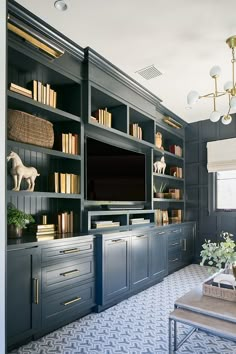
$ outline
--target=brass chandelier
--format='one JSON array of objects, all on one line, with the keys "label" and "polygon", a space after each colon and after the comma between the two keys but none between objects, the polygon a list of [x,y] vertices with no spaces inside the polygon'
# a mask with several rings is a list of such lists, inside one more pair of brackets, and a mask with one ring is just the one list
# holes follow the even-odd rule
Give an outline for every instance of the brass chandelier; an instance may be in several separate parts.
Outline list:
[{"label": "brass chandelier", "polygon": [[[235,58],[236,36],[232,36],[226,40],[226,42],[232,50],[232,57],[231,61],[232,65],[232,80],[225,83],[223,92],[218,91],[217,80],[219,77],[222,69],[218,66],[213,66],[209,72],[210,76],[214,79],[214,92],[209,93],[204,95],[199,95],[198,91],[190,91],[187,97],[187,101],[188,105],[192,105],[202,98],[209,98],[213,99],[213,110],[209,118],[213,122],[218,122],[221,117],[221,122],[226,125],[230,124],[232,120],[230,113],[231,109],[236,109],[236,94],[235,71],[235,63],[236,59]],[[216,99],[224,95],[228,95],[228,112],[222,116],[222,114],[217,110],[216,105]]]}]

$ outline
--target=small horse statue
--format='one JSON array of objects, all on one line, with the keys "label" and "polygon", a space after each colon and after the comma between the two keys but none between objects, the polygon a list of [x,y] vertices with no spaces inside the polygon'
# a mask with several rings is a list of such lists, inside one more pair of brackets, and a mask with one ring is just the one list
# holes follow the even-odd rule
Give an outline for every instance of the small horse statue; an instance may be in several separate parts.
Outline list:
[{"label": "small horse statue", "polygon": [[34,167],[28,167],[24,166],[18,154],[12,151],[11,151],[9,155],[7,157],[7,161],[10,161],[12,158],[12,165],[11,174],[13,178],[14,182],[14,188],[11,190],[18,191],[19,192],[22,179],[22,178],[26,179],[28,186],[27,191],[34,191],[36,177],[40,175]]},{"label": "small horse statue", "polygon": [[157,173],[155,172],[165,174],[166,165],[164,156],[163,156],[160,161],[156,161],[153,165],[154,167],[154,173]]}]

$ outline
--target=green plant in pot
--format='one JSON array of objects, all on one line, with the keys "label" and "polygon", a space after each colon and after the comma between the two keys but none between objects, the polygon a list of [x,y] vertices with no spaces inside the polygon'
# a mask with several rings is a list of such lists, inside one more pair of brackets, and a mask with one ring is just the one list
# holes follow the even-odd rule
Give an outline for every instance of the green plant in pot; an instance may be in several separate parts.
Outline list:
[{"label": "green plant in pot", "polygon": [[159,198],[164,198],[164,192],[166,185],[166,183],[161,183],[160,186],[159,184],[157,188],[155,184],[153,185],[154,197]]},{"label": "green plant in pot", "polygon": [[224,269],[227,273],[236,260],[236,243],[232,240],[233,235],[228,232],[224,232],[222,231],[220,235],[223,241],[216,243],[210,241],[212,240],[205,240],[205,242],[202,246],[202,250],[200,254],[202,258],[201,265],[203,265],[206,263],[211,266],[215,267],[219,269]]},{"label": "green plant in pot", "polygon": [[7,208],[7,215],[8,233],[8,237],[13,238],[17,238],[22,236],[22,230],[26,228],[27,224],[36,222],[35,221],[31,214],[27,214],[11,205],[10,204]]}]

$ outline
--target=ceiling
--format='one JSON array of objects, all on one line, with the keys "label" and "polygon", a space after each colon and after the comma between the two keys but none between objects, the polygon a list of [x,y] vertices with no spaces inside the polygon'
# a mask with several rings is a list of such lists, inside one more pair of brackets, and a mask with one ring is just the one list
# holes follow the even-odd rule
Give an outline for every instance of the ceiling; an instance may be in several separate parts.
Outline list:
[{"label": "ceiling", "polygon": [[[209,74],[210,68],[214,65],[219,65],[222,69],[222,74],[219,80],[218,89],[222,89],[225,82],[231,80],[231,52],[225,42],[228,37],[236,34],[236,0],[224,0],[178,0],[178,2],[169,0],[121,0],[117,1],[105,0],[66,0],[69,9],[63,13],[54,8],[54,0],[42,0],[38,1],[26,0],[18,0],[16,1],[83,47],[91,47],[152,92],[160,98],[165,106],[187,122],[192,122],[208,118],[213,108],[212,100],[202,99],[191,109],[187,109],[186,96],[190,90],[195,90],[202,94],[212,92],[214,83]],[[159,71],[163,74],[150,80],[145,80],[136,71],[154,64]],[[222,110],[222,115],[227,109],[227,98],[223,97],[219,99],[218,110]]]}]

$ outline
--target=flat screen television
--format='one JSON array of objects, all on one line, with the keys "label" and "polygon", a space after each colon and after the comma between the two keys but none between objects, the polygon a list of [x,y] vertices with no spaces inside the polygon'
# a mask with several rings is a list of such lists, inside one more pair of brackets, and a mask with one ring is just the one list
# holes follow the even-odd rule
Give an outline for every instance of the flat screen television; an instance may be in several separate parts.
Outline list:
[{"label": "flat screen television", "polygon": [[87,185],[87,200],[94,201],[128,201],[143,202],[146,200],[145,185],[145,154],[132,151],[121,148],[87,137],[86,149]]}]

